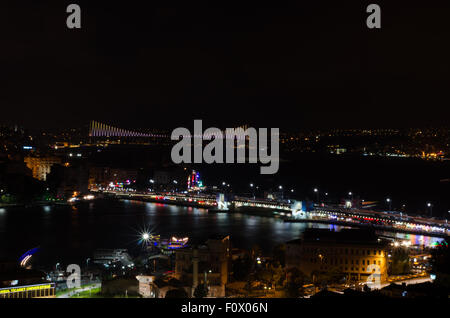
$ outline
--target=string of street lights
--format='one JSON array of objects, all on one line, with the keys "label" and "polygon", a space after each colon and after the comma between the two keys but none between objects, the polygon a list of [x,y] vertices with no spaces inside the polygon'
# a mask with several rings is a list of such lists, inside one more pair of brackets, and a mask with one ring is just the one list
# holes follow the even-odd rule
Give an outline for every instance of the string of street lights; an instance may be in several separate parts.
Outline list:
[{"label": "string of street lights", "polygon": [[[250,185],[249,186],[252,191],[252,196],[255,197],[255,190],[259,190],[260,188],[259,186],[255,185],[256,184],[252,182],[248,184]],[[312,189],[315,194],[316,194],[318,204],[321,200],[320,199],[320,193],[319,189],[316,187]],[[393,200],[389,197],[385,200],[388,205],[388,210],[390,211],[392,210],[392,206]],[[430,216],[432,216],[432,214],[433,204],[430,202],[426,202],[426,206],[429,210]],[[279,185],[278,188],[282,194],[282,198],[284,199],[284,193],[283,189],[284,189],[283,185]],[[349,197],[353,202],[354,196],[354,192],[350,191],[347,193]],[[230,188],[230,184],[224,181],[223,180],[222,185],[224,187]],[[329,193],[328,192],[324,192],[324,196],[328,199]],[[406,209],[406,204],[402,204],[401,209],[402,210]],[[290,193],[294,193],[295,191],[292,187],[289,191]],[[360,201],[364,202],[364,199]],[[450,210],[448,212],[450,215]]]}]

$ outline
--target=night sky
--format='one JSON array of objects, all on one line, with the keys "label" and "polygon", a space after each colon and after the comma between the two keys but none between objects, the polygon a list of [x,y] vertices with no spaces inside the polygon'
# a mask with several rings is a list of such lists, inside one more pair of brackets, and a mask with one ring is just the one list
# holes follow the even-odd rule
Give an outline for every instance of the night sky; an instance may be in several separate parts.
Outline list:
[{"label": "night sky", "polygon": [[[422,7],[410,1],[376,1],[382,8],[382,30],[371,30],[366,27],[366,5],[371,2],[355,1],[312,1],[273,2],[274,7],[230,5],[217,8],[191,2],[179,7],[171,2],[139,1],[23,1],[1,1],[0,8],[0,103],[1,111],[0,124],[18,124],[31,128],[81,127],[93,119],[121,127],[159,128],[192,127],[192,119],[204,119],[204,126],[226,127],[246,123],[260,127],[303,128],[352,127],[420,127],[448,125],[450,80],[450,2],[422,2]],[[82,30],[71,30],[66,27],[66,6],[70,3],[80,4],[82,12]]]}]

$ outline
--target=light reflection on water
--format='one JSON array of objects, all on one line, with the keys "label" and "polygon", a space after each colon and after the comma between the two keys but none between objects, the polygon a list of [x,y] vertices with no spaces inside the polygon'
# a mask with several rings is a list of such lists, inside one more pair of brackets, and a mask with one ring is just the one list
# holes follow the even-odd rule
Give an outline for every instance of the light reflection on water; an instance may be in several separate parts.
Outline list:
[{"label": "light reflection on water", "polygon": [[395,233],[395,237],[404,240],[408,241],[413,245],[424,245],[428,247],[431,246],[436,243],[443,241],[443,239],[442,238],[432,237],[421,235],[410,234],[400,233]]},{"label": "light reflection on water", "polygon": [[[135,253],[142,248],[135,242],[140,228],[150,228],[162,237],[185,236],[202,241],[215,234],[230,235],[234,246],[248,249],[257,244],[268,255],[276,245],[298,238],[306,228],[327,228],[340,231],[341,226],[329,224],[305,223],[286,223],[279,219],[238,214],[210,214],[204,209],[127,200],[120,201],[97,200],[89,203],[69,206],[40,207],[30,208],[9,208],[0,210],[0,255],[15,259],[31,247],[41,246],[41,263],[52,264],[59,262],[83,262],[87,257],[91,257],[94,250],[98,248],[126,248]],[[427,245],[440,239],[414,235],[396,234],[398,238],[411,240],[412,245],[423,240]]]}]

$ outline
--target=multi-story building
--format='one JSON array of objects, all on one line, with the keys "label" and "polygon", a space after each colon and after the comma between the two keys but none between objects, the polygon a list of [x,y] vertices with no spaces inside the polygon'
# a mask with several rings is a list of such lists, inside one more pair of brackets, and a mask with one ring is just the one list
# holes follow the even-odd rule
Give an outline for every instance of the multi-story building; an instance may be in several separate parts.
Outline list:
[{"label": "multi-story building", "polygon": [[32,177],[41,181],[46,181],[47,174],[49,174],[51,169],[52,165],[61,163],[61,159],[57,157],[51,156],[28,156],[23,159],[28,168],[32,170]]},{"label": "multi-story building", "polygon": [[381,282],[385,281],[387,277],[388,258],[387,257],[387,244],[379,240],[375,234],[371,231],[348,229],[344,229],[339,232],[330,231],[325,229],[308,229],[301,239],[291,241],[286,244],[286,268],[297,267],[305,274],[314,278],[315,275],[326,272],[334,272],[344,274],[348,281],[367,281],[370,275],[375,274],[379,277]]}]

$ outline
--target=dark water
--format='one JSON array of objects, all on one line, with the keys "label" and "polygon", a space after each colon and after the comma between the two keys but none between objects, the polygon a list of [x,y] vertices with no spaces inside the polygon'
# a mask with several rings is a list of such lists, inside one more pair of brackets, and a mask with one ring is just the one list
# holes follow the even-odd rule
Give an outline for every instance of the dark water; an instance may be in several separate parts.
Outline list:
[{"label": "dark water", "polygon": [[298,237],[306,227],[339,228],[333,225],[290,223],[286,223],[274,218],[261,217],[238,214],[229,215],[223,214],[208,214],[207,209],[201,209],[135,201],[119,201],[95,200],[95,201],[74,206],[19,208],[0,209],[0,255],[13,260],[18,259],[25,251],[40,245],[40,250],[35,259],[43,266],[58,263],[76,263],[85,262],[86,258],[91,257],[94,250],[98,248],[128,248],[132,254],[137,254],[141,248],[139,241],[139,233],[148,228],[163,237],[178,236],[185,236],[202,241],[215,234],[230,234],[233,246],[241,248],[250,248],[256,244],[269,254],[276,245]]},{"label": "dark water", "polygon": [[[276,245],[297,238],[307,227],[327,228],[339,230],[340,226],[308,223],[285,223],[278,219],[238,214],[208,214],[207,210],[194,208],[126,200],[120,201],[98,199],[92,202],[73,206],[48,206],[28,208],[0,208],[0,256],[12,260],[16,260],[29,249],[39,246],[40,250],[34,257],[34,264],[45,267],[52,266],[58,262],[62,264],[74,263],[83,264],[96,248],[126,248],[135,256],[142,248],[139,241],[140,235],[145,228],[163,237],[178,236],[188,236],[192,240],[202,241],[213,235],[219,234],[230,235],[233,246],[248,249],[257,244],[267,256]],[[416,244],[429,244],[437,239],[414,235],[397,235]]]}]

